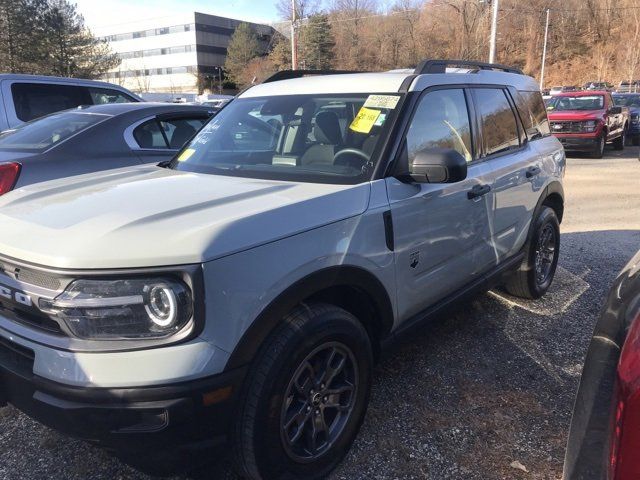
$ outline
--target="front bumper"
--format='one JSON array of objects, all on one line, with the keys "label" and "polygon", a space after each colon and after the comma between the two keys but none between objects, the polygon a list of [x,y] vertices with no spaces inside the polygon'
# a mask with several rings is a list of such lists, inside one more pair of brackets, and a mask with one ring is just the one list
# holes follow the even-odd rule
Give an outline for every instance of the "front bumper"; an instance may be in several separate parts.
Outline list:
[{"label": "front bumper", "polygon": [[160,386],[113,388],[79,387],[58,383],[33,374],[34,352],[0,335],[0,405],[7,402],[38,421],[58,431],[120,451],[144,451],[208,446],[225,441],[234,412],[234,405],[245,374],[244,368],[226,372],[207,378]]},{"label": "front bumper", "polygon": [[597,146],[599,141],[599,137],[595,136],[573,135],[559,135],[555,134],[556,138],[560,141],[564,148],[569,151],[590,151],[594,150]]}]

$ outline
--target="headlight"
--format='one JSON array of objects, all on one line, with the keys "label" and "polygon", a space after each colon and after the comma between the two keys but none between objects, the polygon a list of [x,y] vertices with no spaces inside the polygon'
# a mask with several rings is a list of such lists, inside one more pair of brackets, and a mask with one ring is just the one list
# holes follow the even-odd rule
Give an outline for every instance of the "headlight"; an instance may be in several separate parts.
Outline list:
[{"label": "headlight", "polygon": [[589,121],[583,122],[582,128],[583,126],[583,131],[588,132],[592,132],[596,130],[598,122],[591,120],[593,121]]},{"label": "headlight", "polygon": [[631,122],[634,123],[639,123],[640,119],[640,115],[638,114],[635,114],[631,115]]},{"label": "headlight", "polygon": [[52,300],[40,300],[40,308],[45,312],[63,321],[72,333],[79,338],[97,340],[154,339],[167,337],[178,332],[189,322],[193,312],[193,304],[190,290],[184,283],[175,279],[165,278],[101,280],[83,279],[72,282],[63,293]]}]

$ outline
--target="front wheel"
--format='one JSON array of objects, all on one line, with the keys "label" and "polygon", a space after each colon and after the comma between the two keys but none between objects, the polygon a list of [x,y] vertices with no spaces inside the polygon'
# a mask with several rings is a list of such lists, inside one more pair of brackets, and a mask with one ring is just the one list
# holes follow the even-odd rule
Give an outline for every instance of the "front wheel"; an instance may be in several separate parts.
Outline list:
[{"label": "front wheel", "polygon": [[349,449],[362,423],[368,403],[373,363],[372,350],[368,334],[362,324],[351,314],[340,308],[325,304],[301,305],[283,320],[283,324],[268,338],[253,364],[242,396],[233,439],[237,470],[240,475],[252,479],[322,479],[337,466]]},{"label": "front wheel", "polygon": [[620,136],[613,142],[613,146],[615,150],[623,150],[625,146],[626,140],[626,127],[625,127],[622,132]]},{"label": "front wheel", "polygon": [[606,139],[605,141],[606,135],[604,132],[597,140],[593,151],[592,154],[593,157],[599,159],[603,158],[605,149]]},{"label": "front wheel", "polygon": [[525,259],[519,269],[508,277],[505,283],[505,287],[508,293],[521,298],[536,299],[544,295],[553,281],[558,261],[560,242],[559,222],[554,210],[544,206],[532,225],[533,233],[526,247]]}]

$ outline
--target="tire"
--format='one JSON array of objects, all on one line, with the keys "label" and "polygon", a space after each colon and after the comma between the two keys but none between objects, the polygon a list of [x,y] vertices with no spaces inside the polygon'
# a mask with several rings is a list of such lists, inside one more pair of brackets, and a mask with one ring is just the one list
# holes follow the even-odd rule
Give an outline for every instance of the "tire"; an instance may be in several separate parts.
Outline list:
[{"label": "tire", "polygon": [[[372,375],[373,357],[370,339],[363,325],[351,314],[340,308],[325,303],[299,306],[285,318],[282,325],[266,340],[251,366],[241,397],[232,440],[237,473],[246,478],[269,480],[322,479],[339,464],[350,448],[362,424],[368,403]],[[310,439],[313,425],[320,425],[328,426],[324,434],[317,434],[315,448]],[[312,371],[317,382],[311,382]],[[326,385],[320,382],[323,378],[328,381]],[[338,373],[330,375],[340,366]],[[296,433],[303,432],[296,440]]]},{"label": "tire", "polygon": [[606,139],[606,133],[603,133],[598,139],[597,143],[592,152],[592,156],[595,158],[599,159],[603,158],[604,154],[605,146],[606,142],[605,137]]},{"label": "tire", "polygon": [[[560,242],[559,222],[554,210],[549,207],[543,206],[541,212],[534,221],[532,234],[525,249],[525,258],[519,269],[510,275],[505,282],[505,288],[510,295],[528,299],[538,299],[544,295],[553,281],[558,261]],[[538,266],[543,267],[542,272],[538,270]],[[546,240],[549,234],[551,238]]]},{"label": "tire", "polygon": [[637,146],[640,145],[640,135],[636,135],[631,138],[631,143],[633,146]]},{"label": "tire", "polygon": [[614,140],[613,145],[614,149],[617,150],[624,150],[626,141],[626,126],[625,128],[619,137]]}]

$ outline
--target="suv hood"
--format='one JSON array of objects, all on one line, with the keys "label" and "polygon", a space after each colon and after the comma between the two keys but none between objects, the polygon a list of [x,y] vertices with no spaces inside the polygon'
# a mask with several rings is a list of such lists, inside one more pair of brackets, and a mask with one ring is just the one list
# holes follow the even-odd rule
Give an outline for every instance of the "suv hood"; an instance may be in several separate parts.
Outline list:
[{"label": "suv hood", "polygon": [[552,111],[548,111],[548,117],[550,121],[559,121],[563,120],[572,121],[580,121],[597,120],[602,118],[605,113],[605,110],[586,110],[588,111],[580,110],[564,110],[556,112]]},{"label": "suv hood", "polygon": [[0,255],[54,268],[71,269],[120,268],[162,266],[203,262],[360,214],[367,209],[371,185],[334,185],[273,181],[180,172],[149,165],[73,177],[25,187],[0,197]]}]

